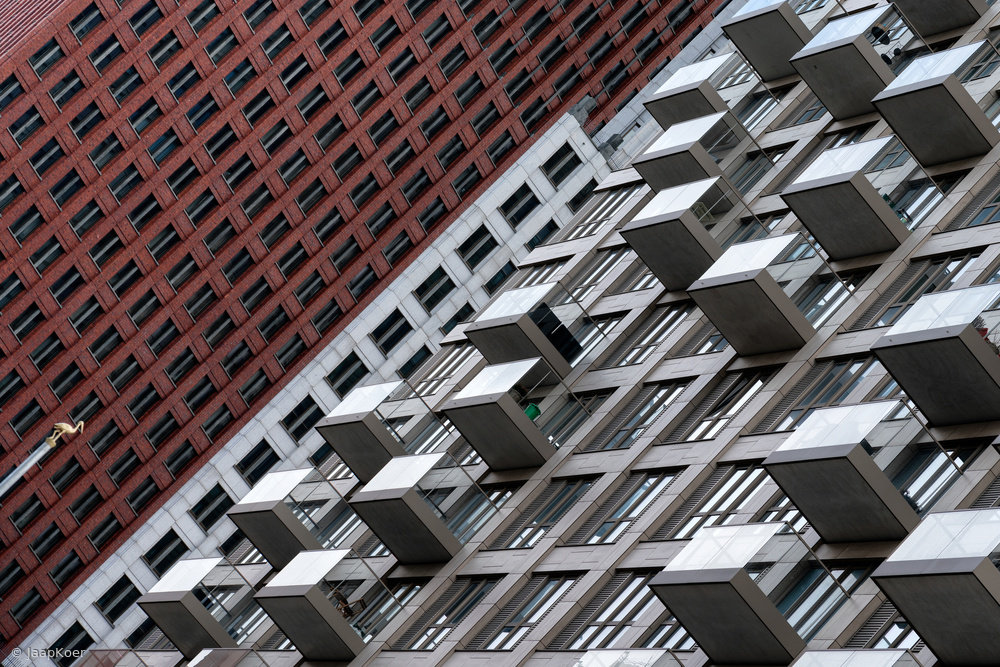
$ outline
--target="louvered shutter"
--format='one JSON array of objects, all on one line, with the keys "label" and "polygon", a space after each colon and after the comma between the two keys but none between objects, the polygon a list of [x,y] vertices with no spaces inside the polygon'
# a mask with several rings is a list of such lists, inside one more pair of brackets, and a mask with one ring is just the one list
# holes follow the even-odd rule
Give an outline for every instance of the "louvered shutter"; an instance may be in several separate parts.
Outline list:
[{"label": "louvered shutter", "polygon": [[994,507],[1000,500],[1000,477],[996,477],[971,506],[972,509],[985,509]]},{"label": "louvered shutter", "polygon": [[803,394],[809,386],[833,365],[832,361],[818,363],[805,374],[754,429],[753,433],[764,433],[771,429],[774,425],[792,406]]},{"label": "louvered shutter", "polygon": [[265,651],[274,650],[278,650],[278,648],[283,642],[287,640],[287,636],[278,628],[268,639],[259,646],[259,650]]},{"label": "louvered shutter", "polygon": [[622,277],[617,280],[609,291],[610,294],[618,294],[622,293],[636,281],[647,269],[646,265],[641,260],[637,260],[630,269],[626,271]]},{"label": "louvered shutter", "polygon": [[909,282],[913,280],[921,271],[926,270],[927,261],[919,261],[910,264],[890,286],[864,313],[848,330],[854,331],[864,329],[872,325],[880,315],[899,294]]},{"label": "louvered shutter", "polygon": [[615,574],[607,584],[597,593],[556,637],[548,647],[552,650],[565,650],[578,632],[585,625],[596,615],[601,611],[612,595],[617,594],[620,589],[637,574],[631,572],[620,572]]},{"label": "louvered shutter", "polygon": [[565,487],[568,482],[563,481],[550,483],[503,532],[486,548],[491,549],[501,549],[506,547],[515,536],[520,533],[527,524],[531,522],[541,509],[557,491]]},{"label": "louvered shutter", "polygon": [[691,355],[695,350],[698,347],[714,333],[715,329],[714,325],[710,322],[706,322],[678,351],[675,356],[680,357]]},{"label": "louvered shutter", "polygon": [[547,581],[548,575],[533,575],[525,585],[486,625],[470,642],[465,648],[469,650],[479,650],[492,638],[501,627],[528,599],[542,585]]},{"label": "louvered shutter", "polygon": [[404,650],[412,643],[419,633],[423,632],[430,623],[441,614],[445,606],[467,587],[478,584],[478,580],[468,579],[456,579],[448,588],[410,627],[393,645],[393,650]]},{"label": "louvered shutter", "polygon": [[896,615],[897,611],[892,602],[886,601],[880,605],[877,609],[846,644],[844,648],[854,648],[861,649],[866,648],[871,641],[879,634],[890,620]]},{"label": "louvered shutter", "polygon": [[583,451],[594,451],[598,449],[608,441],[612,436],[649,398],[660,386],[655,384],[643,387],[639,392],[612,420],[599,434],[584,446]]},{"label": "louvered shutter", "polygon": [[646,479],[647,472],[630,474],[619,487],[594,513],[583,525],[565,544],[570,545],[578,545],[583,543],[605,519],[608,515],[612,513],[624,499],[633,489]]},{"label": "louvered shutter", "polygon": [[725,465],[717,468],[694,492],[653,535],[653,540],[667,540],[676,528],[697,508],[707,495],[713,491],[722,481],[730,475],[735,468],[735,465]]},{"label": "louvered shutter", "polygon": [[370,554],[381,542],[377,535],[373,534],[360,545],[356,550],[361,556],[366,557],[370,555]]},{"label": "louvered shutter", "polygon": [[997,173],[987,184],[957,216],[946,226],[945,231],[950,231],[961,228],[968,224],[984,205],[995,197],[1000,191],[1000,173]]},{"label": "louvered shutter", "polygon": [[637,343],[640,339],[658,325],[672,306],[661,306],[654,309],[650,314],[622,343],[617,346],[611,354],[601,366],[601,368],[606,368],[613,367],[625,357]]},{"label": "louvered shutter", "polygon": [[711,392],[689,414],[678,427],[673,430],[664,440],[665,443],[678,442],[710,411],[713,406],[741,377],[741,372],[727,374]]}]

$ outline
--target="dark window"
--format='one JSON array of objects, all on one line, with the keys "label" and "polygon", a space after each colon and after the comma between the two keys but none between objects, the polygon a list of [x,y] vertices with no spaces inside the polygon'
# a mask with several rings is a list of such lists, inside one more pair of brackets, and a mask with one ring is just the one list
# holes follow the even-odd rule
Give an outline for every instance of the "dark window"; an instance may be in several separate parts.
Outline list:
[{"label": "dark window", "polygon": [[291,436],[298,442],[308,435],[318,421],[324,417],[324,411],[319,407],[311,396],[306,396],[298,405],[280,421]]},{"label": "dark window", "polygon": [[383,353],[387,355],[393,349],[414,329],[409,322],[398,309],[397,309],[377,326],[373,330],[371,335],[375,343]]},{"label": "dark window", "polygon": [[251,487],[255,484],[281,460],[266,440],[261,440],[249,453],[240,460],[235,467]]},{"label": "dark window", "polygon": [[126,612],[141,595],[139,591],[127,576],[123,576],[95,601],[96,605],[106,619],[112,624]]},{"label": "dark window", "polygon": [[499,244],[484,225],[478,228],[469,238],[458,247],[459,254],[471,269],[475,269]]},{"label": "dark window", "polygon": [[190,511],[193,517],[200,527],[207,532],[215,523],[221,519],[234,504],[232,500],[220,485],[216,484],[209,492],[193,505]]},{"label": "dark window", "polygon": [[143,555],[143,559],[157,577],[161,577],[189,550],[187,546],[174,530],[172,528]]}]

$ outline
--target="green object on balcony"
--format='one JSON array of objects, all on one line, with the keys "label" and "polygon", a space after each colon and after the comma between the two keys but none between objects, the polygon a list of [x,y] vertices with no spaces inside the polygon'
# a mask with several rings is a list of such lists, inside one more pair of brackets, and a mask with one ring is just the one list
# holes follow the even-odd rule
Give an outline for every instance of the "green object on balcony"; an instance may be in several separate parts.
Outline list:
[{"label": "green object on balcony", "polygon": [[532,421],[536,420],[540,415],[541,411],[538,405],[534,403],[529,403],[524,412]]}]

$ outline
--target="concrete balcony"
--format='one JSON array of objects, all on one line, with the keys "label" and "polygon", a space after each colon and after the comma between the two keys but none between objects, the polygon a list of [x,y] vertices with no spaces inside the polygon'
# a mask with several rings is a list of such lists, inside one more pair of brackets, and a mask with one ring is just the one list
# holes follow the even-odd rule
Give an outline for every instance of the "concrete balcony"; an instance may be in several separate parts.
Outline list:
[{"label": "concrete balcony", "polygon": [[692,120],[707,115],[728,111],[729,107],[718,91],[718,87],[727,72],[741,60],[738,54],[728,53],[691,64],[678,70],[643,104],[664,131],[676,123]]},{"label": "concrete balcony", "polygon": [[739,121],[730,112],[721,112],[672,125],[649,146],[642,155],[633,161],[632,166],[655,192],[661,190],[724,175],[719,163],[733,153],[734,149],[749,141],[749,136]]},{"label": "concrete balcony", "polygon": [[351,496],[350,505],[396,558],[402,564],[423,564],[447,562],[475,532],[498,511],[489,498],[461,466],[447,454],[426,454],[394,458],[367,484]]},{"label": "concrete balcony", "polygon": [[988,3],[984,0],[897,0],[895,3],[911,23],[919,35],[928,36],[973,24],[981,18],[988,9]]},{"label": "concrete balcony", "polygon": [[317,423],[316,429],[361,482],[366,483],[393,457],[429,451],[430,441],[444,429],[430,407],[403,380],[354,388],[330,414]]},{"label": "concrete balcony", "polygon": [[869,179],[867,170],[891,141],[892,136],[878,139],[844,146],[824,151],[779,195],[783,199],[828,254],[831,260],[841,260],[894,250],[911,233]]},{"label": "concrete balcony", "polygon": [[536,425],[534,419],[528,415],[520,404],[533,386],[546,381],[540,379],[551,373],[541,359],[531,359],[511,363],[487,366],[441,407],[444,413],[492,471],[499,471],[540,467],[555,453],[555,447]]},{"label": "concrete balcony", "polygon": [[509,290],[500,294],[465,328],[464,333],[491,365],[541,357],[554,372],[550,381],[555,382],[569,374],[574,364],[605,337],[602,330],[589,316],[581,304],[559,283],[547,283],[539,285]]},{"label": "concrete balcony", "polygon": [[[271,472],[264,476],[227,514],[254,545],[275,568],[284,568],[300,551],[327,548],[339,540],[346,516],[351,513],[340,491],[314,468]],[[353,486],[354,480],[342,480],[343,484]]]},{"label": "concrete balcony", "polygon": [[891,83],[872,100],[874,105],[920,164],[926,167],[986,155],[1000,140],[1000,134],[957,77],[971,62],[975,62],[994,47],[987,41],[972,44],[924,56],[915,60]]},{"label": "concrete balcony", "polygon": [[797,349],[806,343],[816,332],[778,282],[791,283],[795,279],[812,275],[821,261],[814,257],[789,260],[789,253],[804,240],[799,233],[732,245],[698,280],[687,288],[690,296],[740,355],[747,356]]},{"label": "concrete balcony", "polygon": [[998,420],[1000,416],[1000,358],[997,346],[990,338],[1000,326],[1000,311],[994,310],[1000,295],[1000,284],[975,287],[924,295],[870,348],[909,397],[933,425],[940,426]]},{"label": "concrete balcony", "polygon": [[[920,522],[918,515],[872,458],[869,440],[876,428],[901,407],[897,401],[817,409],[763,462],[766,470],[827,543],[901,540]],[[908,431],[908,423],[899,426]]]},{"label": "concrete balcony", "polygon": [[402,607],[364,560],[349,550],[302,551],[255,595],[256,600],[294,645],[304,659],[312,661],[350,661],[359,655],[366,645]]},{"label": "concrete balcony", "polygon": [[715,177],[661,191],[619,232],[663,285],[670,291],[684,290],[704,273],[722,254],[722,248],[704,226],[738,207],[744,208],[738,194],[733,191],[724,179]]},{"label": "concrete balcony", "polygon": [[808,551],[795,535],[778,535],[783,524],[750,524],[739,526],[722,526],[702,528],[670,562],[663,571],[650,581],[649,586],[708,656],[711,663],[727,665],[788,665],[807,645],[757,583],[761,564],[770,563],[773,571],[778,572],[787,566],[792,568],[808,555]]},{"label": "concrete balcony", "polygon": [[908,650],[896,649],[838,650],[833,649],[826,650],[815,650],[805,651],[790,667],[920,667],[920,664]]},{"label": "concrete balcony", "polygon": [[750,0],[721,27],[743,55],[766,82],[795,74],[795,70],[789,61],[812,38],[812,34],[787,1],[771,0]]},{"label": "concrete balcony", "polygon": [[897,48],[902,55],[914,35],[897,11],[890,4],[832,20],[790,60],[793,66],[835,119],[841,120],[876,111],[871,100],[889,85],[895,77],[891,68]]},{"label": "concrete balcony", "polygon": [[1000,558],[1000,509],[949,512],[928,514],[921,523],[872,574],[872,578],[914,628],[942,665],[992,665],[1000,651],[1000,575],[996,564]]},{"label": "concrete balcony", "polygon": [[188,559],[177,562],[137,603],[189,661],[205,649],[224,648],[236,648],[248,641],[252,642],[260,631],[268,617],[253,599],[254,590],[271,571],[271,565],[267,564],[233,566],[221,558]]}]

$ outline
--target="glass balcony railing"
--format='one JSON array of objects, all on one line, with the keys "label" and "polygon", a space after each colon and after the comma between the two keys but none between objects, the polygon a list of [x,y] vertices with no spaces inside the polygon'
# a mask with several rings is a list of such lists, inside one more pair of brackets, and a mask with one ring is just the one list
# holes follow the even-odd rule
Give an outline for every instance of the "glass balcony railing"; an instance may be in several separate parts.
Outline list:
[{"label": "glass balcony railing", "polygon": [[800,50],[813,35],[788,2],[773,0],[748,0],[722,27],[728,36],[766,82],[795,74],[795,69],[789,62],[792,56]]},{"label": "glass balcony railing", "polygon": [[[1000,592],[1000,509],[986,509],[933,513],[928,515],[874,572],[872,578],[912,626],[942,664],[986,664],[993,660],[1000,647]],[[970,628],[976,640],[970,640]]]},{"label": "glass balcony railing", "polygon": [[[993,88],[984,89],[976,82],[992,73],[991,63],[996,57],[996,47],[990,40],[971,44],[923,56],[915,59],[872,100],[874,105],[922,166],[933,166],[987,154],[1000,140],[1000,134],[977,102]],[[970,88],[980,88],[975,97],[970,93]]]},{"label": "glass balcony railing", "polygon": [[272,570],[268,563],[234,566],[221,558],[181,559],[144,595],[137,600],[139,605],[187,659],[192,659],[205,648],[234,648],[251,641],[266,628],[267,616],[253,598],[255,589]]},{"label": "glass balcony railing", "polygon": [[366,643],[375,637],[403,608],[402,602],[394,596],[365,560],[351,550],[302,551],[256,593],[256,599],[306,660],[323,661],[348,661],[360,654]]},{"label": "glass balcony railing", "polygon": [[749,134],[740,122],[732,113],[725,111],[673,124],[648,146],[644,152],[633,161],[633,166],[654,191],[687,184],[696,181],[723,175],[735,177],[740,165],[738,160],[728,158],[742,154],[749,148],[755,145]]},{"label": "glass balcony railing", "polygon": [[905,55],[913,46],[914,41],[920,42],[899,11],[892,4],[832,19],[791,59],[791,63],[834,118],[840,120],[876,111],[871,100],[895,79],[894,67],[902,67],[906,62]]},{"label": "glass balcony railing", "polygon": [[707,228],[723,229],[728,221],[754,219],[739,194],[720,176],[659,191],[621,231],[622,235],[660,282],[670,291],[684,290],[702,275],[722,255],[722,248]]},{"label": "glass balcony railing", "polygon": [[351,495],[350,504],[399,562],[417,564],[447,561],[487,522],[497,513],[498,507],[456,460],[446,453],[394,457],[371,481]]},{"label": "glass balcony railing", "polygon": [[922,295],[871,348],[896,381],[934,426],[1000,420],[1000,356],[997,343],[1000,320],[1000,285],[984,285]]},{"label": "glass balcony railing", "polygon": [[351,479],[332,482],[315,469],[302,469],[277,471],[266,474],[227,514],[271,564],[279,568],[283,567],[301,551],[338,547],[361,525],[361,521],[352,510],[334,484],[342,484],[345,491],[357,483]]},{"label": "glass balcony railing", "polygon": [[561,443],[545,434],[537,425],[542,416],[558,409],[559,414],[577,414],[574,420],[584,419],[590,410],[561,382],[556,373],[540,358],[486,366],[442,406],[442,411],[491,470],[497,471],[538,467],[550,458]]},{"label": "glass balcony railing", "polygon": [[782,524],[750,524],[738,526],[706,527],[697,533],[649,584],[653,590],[715,664],[789,664],[864,578],[864,569],[844,568],[829,569],[817,559],[799,535]]},{"label": "glass balcony railing", "polygon": [[688,293],[738,353],[745,356],[796,349],[811,338],[816,330],[801,310],[808,309],[814,321],[824,317],[822,313],[809,308],[809,298],[804,301],[797,296],[812,285],[820,274],[830,277],[832,290],[827,290],[829,304],[840,302],[838,291],[849,293],[855,288],[844,283],[818,253],[812,240],[798,233],[731,245],[708,270],[688,288]]},{"label": "glass balcony railing", "polygon": [[597,353],[608,343],[607,328],[599,321],[591,318],[581,302],[560,283],[548,283],[508,290],[500,294],[485,307],[465,329],[464,333],[489,363],[497,364],[541,357],[555,373],[553,380],[567,376],[575,365],[585,358]]},{"label": "glass balcony railing", "polygon": [[729,110],[729,106],[719,91],[734,85],[759,81],[738,53],[728,53],[694,63],[678,69],[644,104],[662,129],[667,129],[674,124]]},{"label": "glass balcony railing", "polygon": [[890,195],[898,189],[899,183],[873,167],[880,162],[895,140],[890,136],[829,149],[819,154],[781,193],[782,198],[833,260],[841,260],[893,250],[901,244],[917,221],[890,206]]},{"label": "glass balcony railing", "polygon": [[332,412],[317,423],[316,429],[361,482],[368,482],[392,457],[443,450],[453,444],[455,439],[453,430],[442,424],[424,398],[404,380],[358,387],[352,390]]}]

